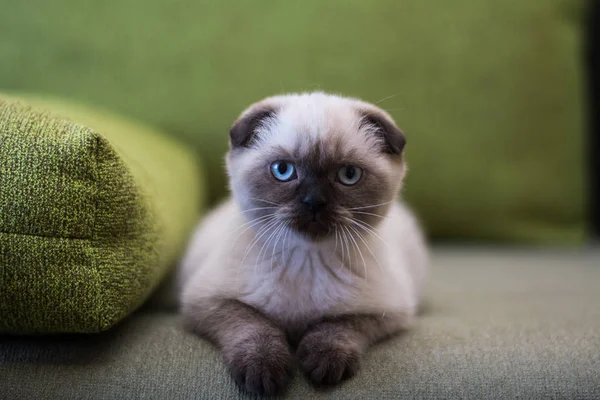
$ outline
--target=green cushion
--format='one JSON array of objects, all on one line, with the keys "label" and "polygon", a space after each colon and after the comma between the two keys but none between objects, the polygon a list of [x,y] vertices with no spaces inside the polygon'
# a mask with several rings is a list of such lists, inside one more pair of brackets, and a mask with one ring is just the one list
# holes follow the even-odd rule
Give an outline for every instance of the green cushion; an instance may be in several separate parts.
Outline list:
[{"label": "green cushion", "polygon": [[193,156],[176,142],[147,128],[105,113],[62,102],[28,97],[26,103],[4,97],[0,105],[0,333],[94,332],[107,329],[138,307],[147,297],[178,257],[200,209],[202,197],[202,179]]},{"label": "green cushion", "polygon": [[214,0],[167,2],[160,0],[124,0],[117,2],[84,2],[74,7],[71,0],[3,0],[0,15],[0,87],[53,93],[83,99],[141,119],[179,136],[192,145],[211,169],[210,186],[213,200],[226,193],[222,160],[227,144],[227,130],[238,113],[250,103],[277,92],[321,89],[359,96],[389,110],[408,135],[407,153],[410,169],[405,195],[416,208],[433,237],[552,243],[578,243],[584,236],[584,158],[579,34],[581,1],[467,0],[360,0],[248,1],[231,3]]},{"label": "green cushion", "polygon": [[[434,269],[426,297],[428,305],[412,330],[376,347],[366,355],[361,369],[355,378],[331,390],[315,390],[298,371],[285,399],[600,399],[600,248],[593,254],[463,251],[455,249],[451,251],[438,251],[433,258]],[[177,314],[145,309],[113,330],[95,336],[33,339],[18,337],[0,337],[0,399],[77,399],[90,397],[112,399],[261,399],[238,390],[214,346],[184,330]]]}]

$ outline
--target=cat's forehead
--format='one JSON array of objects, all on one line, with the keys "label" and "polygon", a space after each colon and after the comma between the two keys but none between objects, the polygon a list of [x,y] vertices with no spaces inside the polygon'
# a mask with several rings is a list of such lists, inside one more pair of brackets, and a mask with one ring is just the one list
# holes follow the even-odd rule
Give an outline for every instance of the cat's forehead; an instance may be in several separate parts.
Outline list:
[{"label": "cat's forehead", "polygon": [[292,155],[297,159],[313,159],[317,156],[322,161],[331,158],[335,159],[353,157],[358,157],[362,153],[367,153],[376,144],[373,135],[367,135],[362,127],[360,110],[352,100],[318,94],[309,95],[289,96],[278,99],[273,102],[277,110],[275,117],[259,129],[259,136],[264,147],[277,151],[283,151]]},{"label": "cat's forehead", "polygon": [[281,121],[287,122],[292,125],[303,128],[313,135],[325,134],[323,128],[334,127],[350,127],[358,123],[360,119],[355,102],[349,99],[317,93],[304,95],[287,96],[275,101]]}]

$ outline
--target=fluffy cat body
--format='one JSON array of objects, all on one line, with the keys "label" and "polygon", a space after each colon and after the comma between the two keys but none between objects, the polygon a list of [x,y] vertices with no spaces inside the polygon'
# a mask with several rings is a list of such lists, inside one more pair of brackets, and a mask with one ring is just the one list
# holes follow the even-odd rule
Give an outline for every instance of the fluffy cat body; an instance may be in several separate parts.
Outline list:
[{"label": "fluffy cat body", "polygon": [[[416,311],[425,272],[426,254],[417,224],[408,210],[399,203],[392,203],[387,216],[376,229],[376,234],[364,235],[362,241],[355,236],[356,243],[346,237],[315,243],[291,237],[289,233],[273,228],[257,241],[257,234],[252,228],[248,229],[247,220],[233,200],[228,200],[207,217],[193,238],[191,248],[183,264],[182,277],[186,283],[182,298],[184,303],[202,303],[216,297],[236,299],[258,309],[290,331],[302,330],[311,322],[323,317],[350,314],[397,315],[400,324],[407,327]],[[248,251],[254,241],[255,245]]]},{"label": "fluffy cat body", "polygon": [[[373,343],[409,326],[416,313],[427,267],[427,251],[419,226],[410,211],[396,199],[406,170],[403,158],[404,136],[386,113],[374,106],[357,100],[317,93],[271,97],[252,106],[242,114],[230,132],[231,148],[226,161],[233,196],[205,218],[194,235],[179,271],[182,313],[187,326],[218,343],[234,376],[241,385],[254,392],[274,393],[284,387],[290,375],[292,360],[290,343],[296,346],[300,367],[317,383],[335,383],[355,373],[362,353]],[[291,173],[291,179],[277,181],[272,174]],[[344,184],[361,172],[358,183]]]}]

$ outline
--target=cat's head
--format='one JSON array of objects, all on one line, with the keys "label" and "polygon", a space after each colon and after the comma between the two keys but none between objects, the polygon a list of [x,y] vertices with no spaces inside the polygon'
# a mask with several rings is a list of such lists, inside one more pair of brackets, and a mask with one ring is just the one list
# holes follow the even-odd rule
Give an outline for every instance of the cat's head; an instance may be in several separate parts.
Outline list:
[{"label": "cat's head", "polygon": [[405,137],[388,114],[376,106],[354,99],[318,93],[311,93],[270,97],[251,106],[243,112],[230,131],[230,150],[227,156],[227,168],[233,195],[248,220],[256,221],[255,227],[265,232],[284,226],[303,238],[316,241],[331,237],[344,229],[365,234],[384,217],[391,203],[400,190],[405,171],[403,156]]}]

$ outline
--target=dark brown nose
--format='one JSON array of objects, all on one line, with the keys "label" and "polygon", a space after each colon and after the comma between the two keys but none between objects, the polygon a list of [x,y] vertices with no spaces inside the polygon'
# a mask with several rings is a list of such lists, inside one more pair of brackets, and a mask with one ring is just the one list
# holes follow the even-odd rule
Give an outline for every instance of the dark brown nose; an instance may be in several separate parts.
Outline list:
[{"label": "dark brown nose", "polygon": [[324,210],[327,204],[326,199],[322,195],[314,193],[306,195],[302,200],[302,201],[310,211],[316,213]]}]

